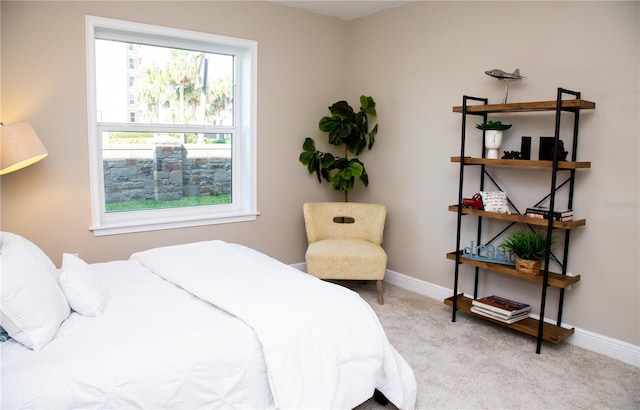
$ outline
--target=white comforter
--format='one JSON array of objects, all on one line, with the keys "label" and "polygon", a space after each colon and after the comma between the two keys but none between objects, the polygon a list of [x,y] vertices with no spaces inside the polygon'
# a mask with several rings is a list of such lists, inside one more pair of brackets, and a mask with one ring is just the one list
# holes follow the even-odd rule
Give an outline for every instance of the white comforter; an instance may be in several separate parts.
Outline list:
[{"label": "white comforter", "polygon": [[312,408],[353,408],[372,396],[375,387],[400,409],[411,409],[415,406],[416,383],[413,371],[389,342],[376,316],[367,303],[355,293],[342,287],[321,281],[249,248],[220,241],[203,242],[159,248],[134,254],[132,258],[162,277],[172,282],[196,296],[238,317],[253,329],[262,347],[272,394],[276,407],[293,409]]},{"label": "white comforter", "polygon": [[243,409],[274,408],[261,346],[252,329],[238,319],[162,279],[134,261],[115,261],[91,265],[102,279],[108,297],[101,316],[85,317],[73,312],[62,325],[53,341],[39,351],[32,351],[11,339],[0,345],[1,358],[0,409],[61,409],[84,408],[133,409],[194,409],[198,408]]}]

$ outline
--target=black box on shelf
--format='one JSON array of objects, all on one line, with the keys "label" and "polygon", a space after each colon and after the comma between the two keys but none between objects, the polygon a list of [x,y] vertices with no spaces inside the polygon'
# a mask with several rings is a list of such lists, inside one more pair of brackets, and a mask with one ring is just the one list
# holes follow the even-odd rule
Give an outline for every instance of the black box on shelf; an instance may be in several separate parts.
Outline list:
[{"label": "black box on shelf", "polygon": [[522,136],[521,143],[521,159],[526,160],[530,160],[531,158],[531,137],[529,136]]}]

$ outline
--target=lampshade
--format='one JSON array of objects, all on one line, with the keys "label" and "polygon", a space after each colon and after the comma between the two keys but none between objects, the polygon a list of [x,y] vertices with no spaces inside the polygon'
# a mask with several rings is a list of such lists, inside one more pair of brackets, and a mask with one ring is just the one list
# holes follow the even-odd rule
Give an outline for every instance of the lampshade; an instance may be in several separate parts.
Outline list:
[{"label": "lampshade", "polygon": [[17,123],[0,127],[0,176],[20,169],[39,161],[48,155],[47,151],[34,130],[30,124],[26,122]]}]

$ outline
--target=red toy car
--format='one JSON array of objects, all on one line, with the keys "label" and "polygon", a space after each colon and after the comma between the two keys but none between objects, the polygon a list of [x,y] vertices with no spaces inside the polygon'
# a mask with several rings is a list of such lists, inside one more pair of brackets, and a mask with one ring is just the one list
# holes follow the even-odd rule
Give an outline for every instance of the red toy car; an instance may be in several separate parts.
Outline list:
[{"label": "red toy car", "polygon": [[479,210],[483,210],[483,204],[481,196],[478,192],[471,198],[463,198],[462,206],[468,208],[476,209]]}]

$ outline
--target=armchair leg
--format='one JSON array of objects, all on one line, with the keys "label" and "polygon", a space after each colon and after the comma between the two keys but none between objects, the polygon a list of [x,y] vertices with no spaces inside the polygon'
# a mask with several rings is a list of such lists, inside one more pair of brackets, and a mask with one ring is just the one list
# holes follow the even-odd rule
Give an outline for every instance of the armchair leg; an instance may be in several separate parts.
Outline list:
[{"label": "armchair leg", "polygon": [[378,299],[378,303],[382,305],[383,303],[384,305],[383,292],[383,287],[382,280],[377,280],[377,285]]}]

